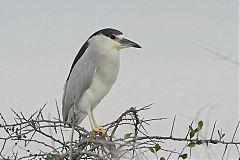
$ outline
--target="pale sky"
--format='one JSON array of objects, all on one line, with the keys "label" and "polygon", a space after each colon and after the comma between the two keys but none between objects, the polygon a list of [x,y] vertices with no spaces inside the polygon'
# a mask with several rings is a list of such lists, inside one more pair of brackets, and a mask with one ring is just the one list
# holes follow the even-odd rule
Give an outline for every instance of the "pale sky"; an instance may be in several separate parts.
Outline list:
[{"label": "pale sky", "polygon": [[[80,48],[90,35],[101,28],[111,27],[121,30],[125,36],[141,45],[143,49],[136,49],[132,48],[121,50],[121,61],[120,72],[113,88],[97,107],[94,111],[96,118],[101,125],[114,120],[123,112],[131,106],[142,106],[154,103],[152,110],[143,115],[147,118],[156,117],[166,117],[173,118],[176,113],[178,119],[176,129],[180,129],[176,136],[184,135],[188,125],[197,115],[198,111],[203,111],[197,116],[213,125],[214,120],[218,120],[219,125],[225,132],[229,139],[232,135],[239,117],[238,88],[238,65],[222,59],[198,46],[203,46],[228,56],[233,60],[238,61],[238,0],[204,0],[198,1],[188,0],[176,1],[149,0],[84,1],[62,1],[56,0],[48,1],[44,0],[38,1],[17,0],[7,1],[1,0],[0,5],[0,93],[1,111],[8,119],[12,119],[11,108],[29,115],[38,109],[46,102],[48,102],[45,112],[55,116],[55,98],[60,105],[63,92],[63,86],[74,58]],[[151,134],[165,135],[169,134],[171,120],[167,122],[154,123],[149,129]],[[90,129],[88,119],[81,125]],[[210,127],[205,130],[207,137],[210,133]],[[202,155],[197,153],[193,156],[199,159]],[[222,152],[217,152],[215,158]]]}]

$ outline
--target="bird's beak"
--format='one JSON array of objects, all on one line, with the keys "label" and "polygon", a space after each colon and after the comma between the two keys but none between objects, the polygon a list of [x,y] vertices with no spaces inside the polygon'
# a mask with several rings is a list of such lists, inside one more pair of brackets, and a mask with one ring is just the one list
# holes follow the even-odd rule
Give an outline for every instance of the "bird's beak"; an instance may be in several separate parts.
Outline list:
[{"label": "bird's beak", "polygon": [[141,46],[136,43],[125,38],[121,38],[120,40],[119,38],[119,43],[121,44],[121,48],[135,47],[136,48],[143,48]]}]

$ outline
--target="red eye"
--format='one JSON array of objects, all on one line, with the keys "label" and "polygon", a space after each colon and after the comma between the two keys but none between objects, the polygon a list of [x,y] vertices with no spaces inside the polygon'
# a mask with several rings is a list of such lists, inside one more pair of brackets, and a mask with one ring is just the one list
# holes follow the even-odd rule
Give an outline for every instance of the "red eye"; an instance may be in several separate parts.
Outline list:
[{"label": "red eye", "polygon": [[116,40],[116,37],[113,33],[111,36],[110,34],[110,38],[114,40],[115,38]]}]

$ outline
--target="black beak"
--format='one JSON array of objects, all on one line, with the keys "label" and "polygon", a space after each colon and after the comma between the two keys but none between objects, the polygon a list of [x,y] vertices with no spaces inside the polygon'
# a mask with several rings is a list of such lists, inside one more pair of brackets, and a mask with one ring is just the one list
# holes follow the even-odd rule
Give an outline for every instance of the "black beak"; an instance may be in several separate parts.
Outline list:
[{"label": "black beak", "polygon": [[129,47],[142,48],[141,46],[136,43],[125,38],[123,38],[118,41],[125,47]]}]

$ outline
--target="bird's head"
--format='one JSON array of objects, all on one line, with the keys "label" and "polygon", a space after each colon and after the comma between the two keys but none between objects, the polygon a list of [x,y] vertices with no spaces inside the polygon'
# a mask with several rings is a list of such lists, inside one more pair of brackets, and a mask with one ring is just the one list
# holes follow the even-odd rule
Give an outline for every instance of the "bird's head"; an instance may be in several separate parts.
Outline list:
[{"label": "bird's head", "polygon": [[93,44],[98,46],[101,47],[108,49],[120,50],[121,49],[130,47],[141,48],[141,46],[136,43],[132,41],[127,39],[124,37],[122,32],[115,29],[109,28],[105,28],[107,29],[103,29],[96,32],[92,35],[90,37],[88,40],[88,42],[90,45]]}]

